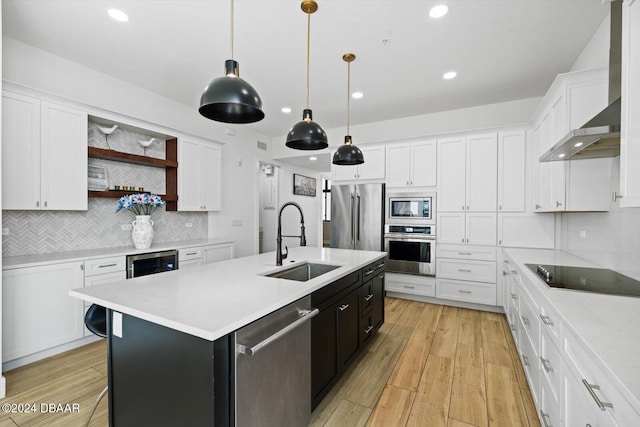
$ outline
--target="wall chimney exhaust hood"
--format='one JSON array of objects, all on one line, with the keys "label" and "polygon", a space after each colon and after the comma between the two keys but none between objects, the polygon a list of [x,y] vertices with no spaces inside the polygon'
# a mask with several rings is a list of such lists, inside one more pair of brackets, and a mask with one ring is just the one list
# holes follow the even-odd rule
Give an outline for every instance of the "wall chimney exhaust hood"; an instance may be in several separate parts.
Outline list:
[{"label": "wall chimney exhaust hood", "polygon": [[539,162],[561,161],[592,158],[613,157],[620,154],[621,93],[621,49],[622,27],[622,0],[613,0],[610,4],[611,25],[610,34],[609,69],[609,105],[580,128],[571,131],[539,158]]}]

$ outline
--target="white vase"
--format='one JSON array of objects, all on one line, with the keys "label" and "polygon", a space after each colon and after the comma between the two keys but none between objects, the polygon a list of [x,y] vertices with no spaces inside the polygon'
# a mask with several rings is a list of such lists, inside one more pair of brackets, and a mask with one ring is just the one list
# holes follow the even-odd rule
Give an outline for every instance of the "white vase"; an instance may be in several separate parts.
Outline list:
[{"label": "white vase", "polygon": [[150,247],[154,235],[153,224],[150,215],[136,215],[136,219],[132,223],[132,238],[134,245],[137,249],[146,249]]}]

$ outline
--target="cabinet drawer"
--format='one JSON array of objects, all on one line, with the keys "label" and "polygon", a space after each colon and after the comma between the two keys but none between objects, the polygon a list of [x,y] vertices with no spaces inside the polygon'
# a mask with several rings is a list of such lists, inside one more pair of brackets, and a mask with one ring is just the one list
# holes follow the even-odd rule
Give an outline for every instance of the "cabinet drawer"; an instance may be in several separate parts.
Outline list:
[{"label": "cabinet drawer", "polygon": [[539,352],[540,330],[540,320],[533,309],[530,301],[525,292],[520,292],[518,296],[520,300],[520,320],[523,326],[522,329],[527,335],[533,346],[533,349],[537,355]]},{"label": "cabinet drawer", "polygon": [[[589,395],[588,402],[599,411],[603,409],[621,426],[640,426],[640,416],[627,401],[624,396],[613,383],[607,374],[594,359],[591,352],[571,333],[567,333],[564,338],[565,346],[565,357],[566,365],[573,373],[575,377],[580,383],[585,393]],[[597,399],[605,406],[600,409]],[[605,404],[611,404],[612,408]]]},{"label": "cabinet drawer", "polygon": [[120,257],[115,257],[95,259],[86,260],[84,266],[84,273],[85,277],[90,276],[121,271],[123,272],[125,271],[126,261],[125,257],[119,256]]},{"label": "cabinet drawer", "polygon": [[466,280],[479,282],[496,283],[496,262],[482,261],[446,259],[441,258],[436,260],[436,270],[438,278],[442,278],[460,280]]},{"label": "cabinet drawer", "polygon": [[385,278],[385,290],[390,291],[418,295],[436,297],[436,284],[435,278],[426,276],[420,276],[392,273],[386,273]]},{"label": "cabinet drawer", "polygon": [[490,305],[496,305],[496,284],[461,281],[447,280],[437,278],[436,281],[437,285],[436,290],[436,296],[439,298],[462,301]]},{"label": "cabinet drawer", "polygon": [[562,426],[561,419],[561,412],[562,410],[560,401],[555,399],[553,394],[550,390],[548,385],[545,381],[541,381],[540,396],[540,403],[538,407],[538,414],[542,427]]},{"label": "cabinet drawer", "polygon": [[436,252],[437,258],[447,258],[466,259],[492,261],[496,261],[496,248],[492,247],[465,245],[439,244],[437,247]]},{"label": "cabinet drawer", "polygon": [[187,261],[197,259],[201,260],[202,256],[202,248],[200,247],[195,247],[197,248],[192,248],[180,249],[178,253],[179,255],[179,262]]},{"label": "cabinet drawer", "polygon": [[531,342],[525,334],[521,334],[521,341],[518,349],[520,353],[520,358],[522,363],[529,383],[531,393],[535,404],[538,405],[540,394],[540,364],[537,353],[534,349]]},{"label": "cabinet drawer", "polygon": [[539,356],[541,368],[541,375],[549,385],[549,391],[552,392],[555,400],[560,401],[561,399],[562,387],[562,370],[563,364],[561,356],[558,350],[551,340],[548,333],[546,331],[541,334],[540,341],[540,349]]},{"label": "cabinet drawer", "polygon": [[562,324],[560,316],[548,301],[539,301],[540,305],[538,313],[541,321],[541,331],[546,331],[554,343],[558,348],[562,348]]}]

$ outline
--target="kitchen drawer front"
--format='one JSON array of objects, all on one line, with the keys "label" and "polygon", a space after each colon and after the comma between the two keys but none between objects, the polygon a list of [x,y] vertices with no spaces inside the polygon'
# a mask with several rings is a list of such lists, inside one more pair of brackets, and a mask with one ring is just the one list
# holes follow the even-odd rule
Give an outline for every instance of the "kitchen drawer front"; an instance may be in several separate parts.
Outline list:
[{"label": "kitchen drawer front", "polygon": [[202,248],[203,254],[203,264],[208,264],[221,261],[232,259],[234,255],[234,249],[233,245],[210,245]]},{"label": "kitchen drawer front", "polygon": [[552,306],[546,301],[540,301],[540,304],[538,312],[538,316],[541,321],[541,331],[546,331],[551,339],[552,339],[557,348],[562,348],[563,343],[562,340],[562,322],[560,316]]},{"label": "kitchen drawer front", "polygon": [[518,347],[520,354],[520,358],[528,380],[534,403],[538,406],[540,394],[540,385],[541,375],[540,371],[541,365],[536,351],[535,351],[531,342],[525,334],[521,334],[521,341]]},{"label": "kitchen drawer front", "polygon": [[562,410],[561,401],[557,400],[549,388],[549,385],[543,380],[541,381],[540,396],[540,403],[538,407],[538,414],[542,427],[553,427],[562,426],[561,419]]},{"label": "kitchen drawer front", "polygon": [[186,261],[197,259],[200,260],[202,259],[202,247],[197,247],[195,248],[190,248],[180,249],[178,253],[179,255],[179,263]]},{"label": "kitchen drawer front", "polygon": [[436,262],[437,264],[436,269],[438,278],[461,280],[466,280],[480,282],[495,283],[497,275],[496,272],[496,262],[482,261],[446,259],[439,258]]},{"label": "kitchen drawer front", "polygon": [[433,297],[436,297],[436,282],[435,278],[427,276],[421,276],[393,273],[386,273],[385,278],[385,290],[395,292]]},{"label": "kitchen drawer front", "polygon": [[126,268],[126,259],[123,255],[118,257],[114,257],[95,259],[86,260],[84,264],[84,273],[85,277],[90,276],[103,274],[121,271],[124,272]]},{"label": "kitchen drawer front", "polygon": [[542,376],[549,386],[549,391],[553,393],[555,401],[561,401],[563,380],[562,373],[563,362],[560,353],[556,347],[552,342],[547,332],[542,332],[540,339],[540,347],[539,358],[541,366],[541,370]]},{"label": "kitchen drawer front", "polygon": [[450,280],[438,278],[436,281],[436,296],[440,298],[475,303],[490,305],[496,305],[496,284]]},{"label": "kitchen drawer front", "polygon": [[[126,271],[122,270],[122,271],[85,277],[84,282],[84,288],[88,287],[95,286],[118,281],[126,280]],[[91,303],[87,301],[84,301],[85,308],[91,305]]]},{"label": "kitchen drawer front", "polygon": [[[594,359],[591,352],[571,333],[566,333],[564,338],[565,342],[565,356],[566,366],[572,371],[574,376],[582,385],[585,393],[589,394],[589,403],[600,411],[596,398],[601,402],[611,404],[613,408],[604,406],[605,412],[609,415],[621,426],[640,426],[640,416],[628,402],[625,397],[616,387],[610,379],[608,375]],[[591,393],[586,383],[591,386]]]},{"label": "kitchen drawer front", "polygon": [[534,353],[539,354],[540,330],[540,319],[536,314],[528,297],[524,291],[523,291],[518,294],[520,301],[520,320],[523,326],[522,330],[526,333],[533,346]]},{"label": "kitchen drawer front", "polygon": [[438,244],[436,251],[436,258],[446,258],[467,259],[474,260],[497,261],[496,247],[484,246],[464,245]]}]

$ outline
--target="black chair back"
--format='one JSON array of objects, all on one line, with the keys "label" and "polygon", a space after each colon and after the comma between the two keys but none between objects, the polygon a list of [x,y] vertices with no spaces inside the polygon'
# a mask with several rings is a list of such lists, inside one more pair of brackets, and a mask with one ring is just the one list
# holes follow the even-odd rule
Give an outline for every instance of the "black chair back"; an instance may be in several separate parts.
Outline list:
[{"label": "black chair back", "polygon": [[92,304],[85,315],[84,321],[87,328],[94,334],[103,338],[106,338],[107,334],[106,327],[106,308],[95,304]]}]

